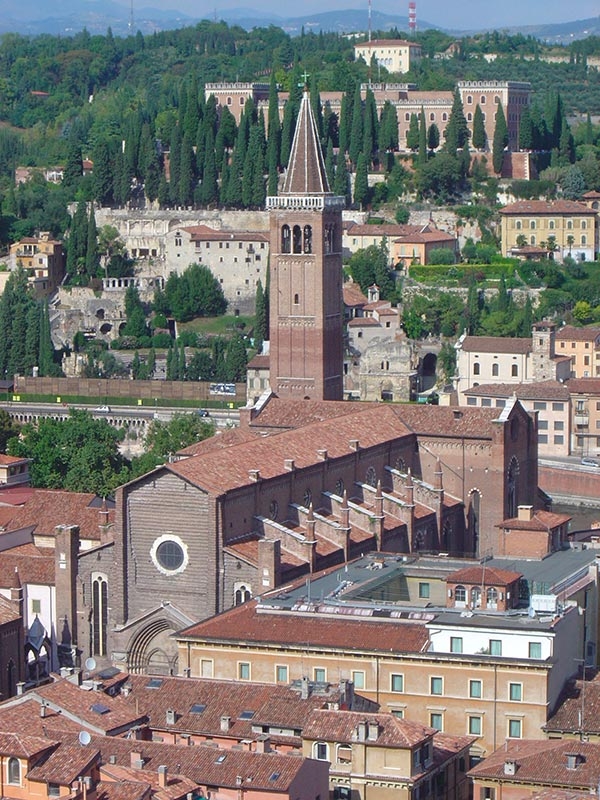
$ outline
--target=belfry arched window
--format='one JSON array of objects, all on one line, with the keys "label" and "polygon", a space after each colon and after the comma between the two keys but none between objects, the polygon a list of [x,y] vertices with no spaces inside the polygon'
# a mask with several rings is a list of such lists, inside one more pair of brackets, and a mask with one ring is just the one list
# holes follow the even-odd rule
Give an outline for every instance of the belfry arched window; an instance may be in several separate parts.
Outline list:
[{"label": "belfry arched window", "polygon": [[298,225],[293,226],[293,254],[302,254],[302,228]]},{"label": "belfry arched window", "polygon": [[281,253],[291,253],[291,234],[289,225],[286,224],[282,226],[281,233]]},{"label": "belfry arched window", "polygon": [[312,226],[308,225],[305,225],[303,231],[303,250],[306,255],[312,253]]}]

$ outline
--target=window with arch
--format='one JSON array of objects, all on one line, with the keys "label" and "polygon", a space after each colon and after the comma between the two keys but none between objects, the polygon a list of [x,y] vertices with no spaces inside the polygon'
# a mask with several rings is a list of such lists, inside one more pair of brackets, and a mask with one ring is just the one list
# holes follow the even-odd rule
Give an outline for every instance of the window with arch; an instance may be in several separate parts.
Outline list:
[{"label": "window with arch", "polygon": [[407,112],[405,114],[405,120],[406,122],[410,122],[410,114],[411,113]]},{"label": "window with arch", "polygon": [[455,588],[454,592],[455,598],[455,605],[459,607],[466,605],[466,590],[464,586],[460,585]]},{"label": "window with arch", "polygon": [[297,225],[293,226],[292,244],[293,254],[301,254],[302,250],[302,231],[301,226]]},{"label": "window with arch", "polygon": [[536,236],[534,235],[533,234],[530,238],[530,244],[533,246],[537,245],[536,244]]},{"label": "window with arch", "polygon": [[431,122],[435,121],[435,114],[434,112],[430,112],[429,118]]},{"label": "window with arch", "polygon": [[532,220],[534,219],[530,220],[530,228],[531,230],[535,230],[536,228],[536,220]]},{"label": "window with arch", "polygon": [[492,609],[497,609],[498,597],[498,590],[494,587],[488,587],[486,594],[486,602],[487,608]]},{"label": "window with arch", "polygon": [[511,376],[514,377],[518,377],[518,365],[516,364],[512,364],[511,367]]},{"label": "window with arch", "polygon": [[572,230],[573,228],[573,222],[572,220],[568,220],[567,223],[567,228],[568,230]]},{"label": "window with arch", "polygon": [[337,744],[337,762],[341,764],[352,764],[352,749],[351,745],[345,744]]},{"label": "window with arch", "polygon": [[587,239],[586,235],[582,235],[581,238],[581,242],[582,246],[587,244]]},{"label": "window with arch", "polygon": [[308,225],[305,225],[303,231],[303,251],[306,255],[312,253],[312,226]]},{"label": "window with arch", "polygon": [[226,102],[227,105],[230,106],[232,105],[232,97],[230,96],[228,96]]},{"label": "window with arch", "polygon": [[473,608],[477,608],[481,607],[481,589],[479,586],[471,587],[470,597],[471,607]]},{"label": "window with arch", "polygon": [[467,104],[472,104],[473,102],[473,97],[470,95],[468,95],[467,98]]},{"label": "window with arch", "polygon": [[471,112],[468,112],[467,115],[467,120],[472,122],[473,116]]},{"label": "window with arch", "polygon": [[291,253],[291,234],[289,225],[286,224],[282,226],[281,233],[281,253]]},{"label": "window with arch", "polygon": [[445,112],[443,112],[442,115],[442,121],[444,121],[444,122],[448,120],[448,114]]},{"label": "window with arch", "polygon": [[480,104],[482,105],[486,103],[486,97],[485,95],[481,95],[480,100]]},{"label": "window with arch", "polygon": [[499,367],[498,363],[493,363],[492,366],[492,375],[493,377],[497,377],[499,374]]},{"label": "window with arch", "polygon": [[377,485],[377,476],[375,468],[371,466],[367,469],[365,481],[367,485],[374,487]]},{"label": "window with arch", "polygon": [[555,228],[555,224],[554,220],[550,220],[549,223],[549,228],[550,230],[554,230]]},{"label": "window with arch", "polygon": [[8,761],[7,770],[7,780],[9,784],[16,785],[21,785],[21,767],[19,759],[14,757],[10,757]]},{"label": "window with arch", "polygon": [[311,492],[310,488],[306,488],[304,492],[303,499],[303,503],[305,507],[307,507],[311,504],[312,500],[312,492]]},{"label": "window with arch", "polygon": [[298,305],[299,303],[299,294],[297,293],[294,294],[294,299],[293,301],[294,305]]},{"label": "window with arch", "polygon": [[500,97],[497,95],[495,95],[494,100],[495,103],[498,104],[500,103]]},{"label": "window with arch", "polygon": [[521,230],[522,228],[522,224],[521,220],[517,220],[515,224],[516,230]]},{"label": "window with arch", "polygon": [[329,761],[329,747],[328,743],[324,742],[315,742],[313,745],[313,757],[318,760]]},{"label": "window with arch", "polygon": [[480,363],[478,362],[474,362],[473,367],[473,375],[480,375]]},{"label": "window with arch", "polygon": [[581,223],[581,228],[585,230],[586,228],[587,230],[587,224],[586,220],[582,220]]},{"label": "window with arch", "polygon": [[92,577],[92,633],[93,655],[106,656],[107,629],[108,619],[108,582],[105,575],[95,574]]},{"label": "window with arch", "polygon": [[340,496],[343,494],[344,490],[344,482],[342,478],[338,478],[335,485],[335,490],[337,495]]},{"label": "window with arch", "polygon": [[237,606],[249,601],[252,597],[251,591],[248,586],[244,584],[240,584],[235,588],[234,597],[234,605]]}]

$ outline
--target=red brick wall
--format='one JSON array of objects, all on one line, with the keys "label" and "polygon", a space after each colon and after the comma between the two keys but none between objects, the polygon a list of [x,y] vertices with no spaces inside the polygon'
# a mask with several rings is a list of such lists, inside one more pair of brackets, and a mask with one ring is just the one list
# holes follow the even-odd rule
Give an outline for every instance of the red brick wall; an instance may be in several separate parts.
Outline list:
[{"label": "red brick wall", "polygon": [[539,486],[551,496],[556,495],[577,498],[588,498],[597,499],[600,495],[600,470],[596,473],[577,469],[571,470],[564,470],[539,466]]}]

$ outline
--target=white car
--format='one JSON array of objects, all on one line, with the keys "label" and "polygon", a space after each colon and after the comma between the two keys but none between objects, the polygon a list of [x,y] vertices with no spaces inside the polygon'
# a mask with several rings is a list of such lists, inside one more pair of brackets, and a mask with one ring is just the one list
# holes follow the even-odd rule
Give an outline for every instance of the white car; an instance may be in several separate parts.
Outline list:
[{"label": "white car", "polygon": [[109,406],[105,405],[104,406],[100,406],[94,409],[94,412],[97,413],[107,414],[111,412],[111,410]]},{"label": "white car", "polygon": [[600,461],[590,457],[583,457],[581,460],[581,464],[585,466],[596,467],[600,467]]}]

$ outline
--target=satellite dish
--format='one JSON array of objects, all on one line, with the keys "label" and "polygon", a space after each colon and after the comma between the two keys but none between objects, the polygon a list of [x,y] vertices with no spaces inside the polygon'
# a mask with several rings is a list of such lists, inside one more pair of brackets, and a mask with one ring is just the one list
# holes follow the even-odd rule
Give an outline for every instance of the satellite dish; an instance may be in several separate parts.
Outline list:
[{"label": "satellite dish", "polygon": [[85,660],[85,669],[89,672],[91,672],[95,670],[97,665],[96,660],[92,657],[90,657]]},{"label": "satellite dish", "polygon": [[79,733],[78,737],[79,743],[83,746],[87,746],[91,741],[91,736],[89,732],[87,731],[83,730]]}]

